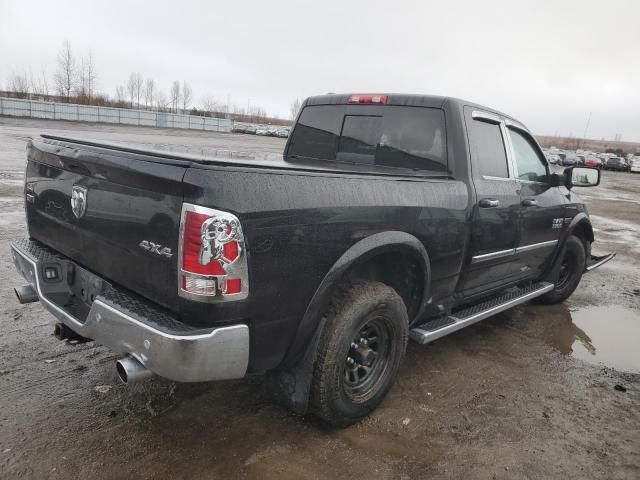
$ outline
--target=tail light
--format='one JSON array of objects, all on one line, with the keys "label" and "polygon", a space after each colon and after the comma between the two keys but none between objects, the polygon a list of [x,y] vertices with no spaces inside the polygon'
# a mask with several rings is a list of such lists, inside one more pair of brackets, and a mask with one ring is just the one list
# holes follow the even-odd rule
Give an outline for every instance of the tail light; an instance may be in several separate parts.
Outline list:
[{"label": "tail light", "polygon": [[248,294],[248,273],[244,238],[240,222],[236,216],[230,213],[186,203],[183,203],[180,228],[178,285],[179,296],[193,300],[207,302],[221,302],[244,299]]},{"label": "tail light", "polygon": [[386,104],[387,100],[387,96],[379,94],[354,94],[349,97],[348,104]]}]

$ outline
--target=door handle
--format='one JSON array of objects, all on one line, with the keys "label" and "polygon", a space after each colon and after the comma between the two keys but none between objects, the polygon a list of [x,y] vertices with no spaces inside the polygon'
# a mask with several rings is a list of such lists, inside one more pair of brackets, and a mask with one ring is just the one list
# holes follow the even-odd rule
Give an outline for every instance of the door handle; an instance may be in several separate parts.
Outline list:
[{"label": "door handle", "polygon": [[537,206],[538,204],[537,200],[533,199],[524,199],[525,200],[522,200],[521,204],[526,207],[531,206]]},{"label": "door handle", "polygon": [[484,198],[479,201],[479,206],[482,208],[494,208],[498,207],[500,203],[497,199]]}]

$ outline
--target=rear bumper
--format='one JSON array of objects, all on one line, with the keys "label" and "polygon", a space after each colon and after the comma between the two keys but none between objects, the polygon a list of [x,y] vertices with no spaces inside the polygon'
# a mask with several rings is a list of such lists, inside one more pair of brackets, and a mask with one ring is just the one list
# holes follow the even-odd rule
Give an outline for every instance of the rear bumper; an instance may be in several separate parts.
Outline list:
[{"label": "rear bumper", "polygon": [[[146,368],[159,375],[175,381],[194,382],[241,378],[246,374],[249,357],[249,330],[246,324],[242,324],[210,329],[198,329],[184,324],[160,308],[128,292],[112,286],[99,277],[91,273],[36,241],[24,240],[11,243],[12,255],[16,268],[35,289],[43,306],[59,320],[80,335],[92,339],[116,352],[131,355],[141,362]],[[90,288],[95,287],[95,297],[91,303],[78,299],[77,291],[79,278]],[[57,269],[58,280],[45,279],[44,271],[47,267]]]}]

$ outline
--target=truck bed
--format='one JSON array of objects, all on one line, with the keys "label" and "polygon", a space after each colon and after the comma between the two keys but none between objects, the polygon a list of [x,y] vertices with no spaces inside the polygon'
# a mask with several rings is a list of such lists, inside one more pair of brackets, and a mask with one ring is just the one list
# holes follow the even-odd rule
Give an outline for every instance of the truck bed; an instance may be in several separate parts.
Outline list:
[{"label": "truck bed", "polygon": [[389,167],[348,163],[344,162],[327,162],[322,160],[285,158],[280,154],[265,152],[241,151],[223,151],[217,150],[213,153],[200,149],[196,152],[183,146],[168,146],[161,149],[106,142],[97,142],[68,137],[62,137],[42,134],[41,137],[46,144],[63,147],[73,147],[96,153],[118,152],[122,154],[132,154],[152,157],[154,162],[177,166],[188,167],[193,164],[225,167],[254,168],[320,173],[346,173],[366,175],[404,176],[415,177],[440,178],[444,176],[422,171],[411,171]]}]

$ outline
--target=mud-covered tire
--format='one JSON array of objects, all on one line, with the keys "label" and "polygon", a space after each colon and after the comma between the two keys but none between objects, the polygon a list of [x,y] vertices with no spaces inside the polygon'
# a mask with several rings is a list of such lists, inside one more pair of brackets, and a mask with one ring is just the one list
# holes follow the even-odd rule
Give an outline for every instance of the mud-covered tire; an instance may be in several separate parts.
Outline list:
[{"label": "mud-covered tire", "polygon": [[555,289],[537,298],[537,302],[545,304],[554,304],[563,302],[574,292],[578,285],[584,272],[586,257],[585,247],[582,241],[577,237],[572,235],[566,240],[565,249],[560,273]]},{"label": "mud-covered tire", "polygon": [[[334,297],[326,314],[313,371],[310,402],[311,412],[333,426],[344,427],[357,422],[376,408],[381,402],[393,384],[406,350],[408,335],[408,315],[401,297],[390,287],[382,283],[370,281],[358,281],[347,285]],[[376,350],[375,354],[369,353]]]}]

